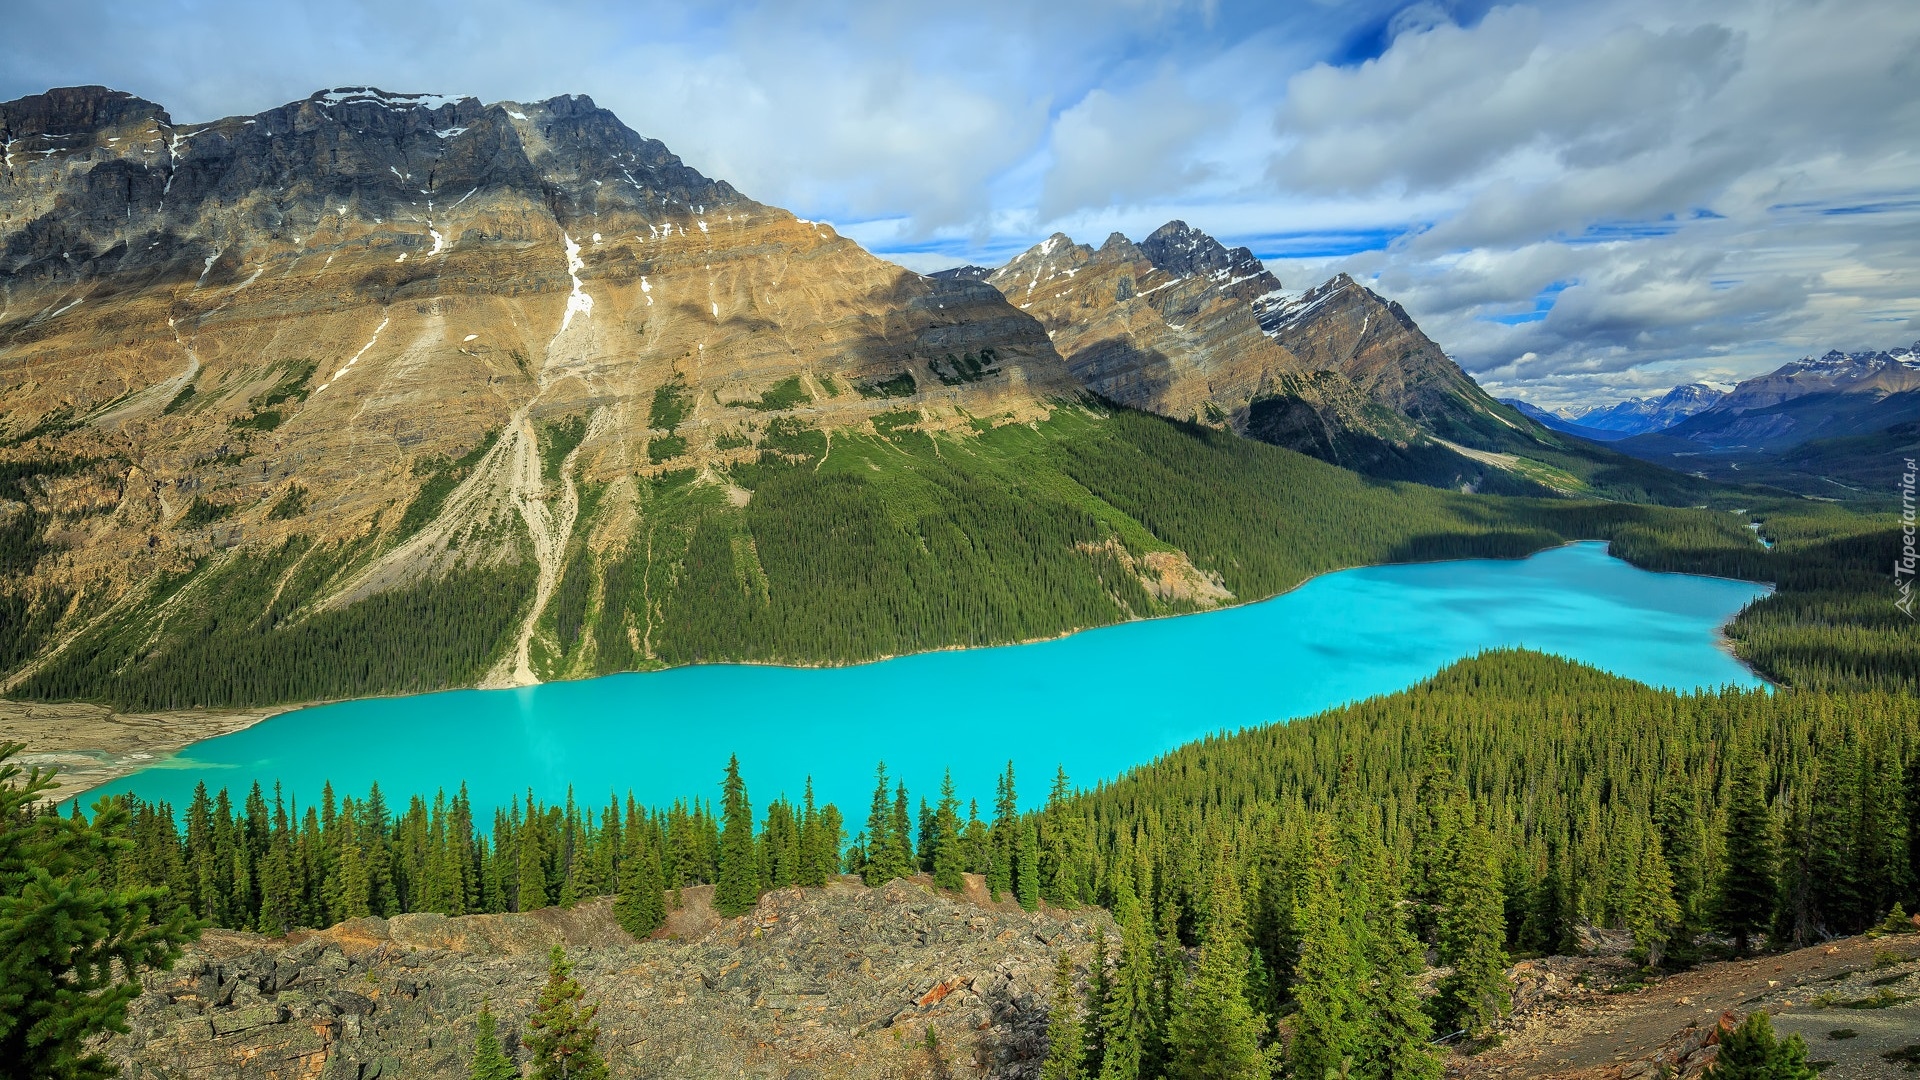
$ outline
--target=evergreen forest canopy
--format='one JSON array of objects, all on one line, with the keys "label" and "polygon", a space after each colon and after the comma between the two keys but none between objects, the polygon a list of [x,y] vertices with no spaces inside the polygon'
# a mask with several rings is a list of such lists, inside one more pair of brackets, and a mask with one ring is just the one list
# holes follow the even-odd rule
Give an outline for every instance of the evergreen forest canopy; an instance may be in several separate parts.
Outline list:
[{"label": "evergreen forest canopy", "polygon": [[[1887,597],[1886,575],[1900,538],[1893,518],[1728,489],[1713,508],[1471,495],[1372,480],[1284,449],[1143,413],[1085,404],[1033,425],[978,425],[969,436],[922,433],[913,409],[879,417],[874,435],[820,432],[788,417],[768,422],[757,460],[733,466],[726,479],[752,494],[744,508],[685,470],[641,481],[631,525],[605,548],[587,543],[612,489],[551,470],[548,483],[574,485],[581,512],[558,584],[536,627],[532,662],[542,678],[567,678],[711,661],[844,663],[941,647],[1013,643],[1137,617],[1193,610],[1203,602],[1150,576],[1147,555],[1179,552],[1241,602],[1268,597],[1329,569],[1394,561],[1518,556],[1573,539],[1607,539],[1614,554],[1643,567],[1778,582],[1779,592],[1747,609],[1728,631],[1740,656],[1771,680],[1803,687],[1920,689],[1920,643]],[[457,461],[426,463],[427,484],[379,543],[320,545],[298,536],[270,550],[216,555],[151,584],[145,599],[106,611],[50,657],[42,657],[67,598],[0,593],[0,665],[19,671],[10,696],[92,700],[131,710],[221,707],[417,692],[475,683],[507,649],[532,600],[536,576],[518,517],[502,513],[476,535],[522,556],[473,558],[439,576],[338,607],[321,603],[344,579],[427,522],[490,442]],[[46,544],[30,513],[13,517],[3,539],[14,562],[38,558]],[[571,447],[584,429],[560,420],[544,429],[542,450]],[[26,482],[34,468],[12,464],[0,484]],[[677,399],[667,396],[659,423],[675,422]],[[1774,546],[1767,549],[1746,526],[1752,520]]]},{"label": "evergreen forest canopy", "polygon": [[[1095,974],[1092,999],[1056,1001],[1060,1030],[1091,1076],[1198,1076],[1196,1055],[1237,1055],[1248,1071],[1282,1063],[1302,1078],[1351,1062],[1354,1076],[1437,1076],[1430,1038],[1486,1035],[1508,1007],[1505,970],[1514,955],[1575,951],[1580,923],[1627,929],[1648,965],[1682,966],[1709,954],[1805,944],[1827,934],[1857,933],[1920,899],[1920,698],[1886,690],[1736,690],[1676,695],[1542,654],[1510,650],[1460,662],[1414,688],[1300,720],[1206,739],[1086,792],[1055,776],[1044,809],[1018,813],[1011,767],[986,806],[946,786],[917,800],[881,767],[863,829],[832,807],[776,800],[758,816],[732,762],[717,799],[650,809],[614,800],[601,810],[517,802],[483,829],[458,793],[391,813],[381,792],[295,809],[255,788],[240,799],[201,790],[183,814],[131,798],[100,803],[131,841],[101,855],[96,871],[125,890],[167,893],[213,924],[275,932],[367,914],[519,910],[613,894],[621,923],[641,935],[661,926],[680,889],[707,883],[722,914],[744,913],[765,889],[819,885],[843,870],[875,883],[918,872],[950,890],[977,872],[992,893],[1032,906],[1107,906],[1122,930]],[[1430,946],[1450,971],[1424,1001],[1414,988]]]},{"label": "evergreen forest canopy", "polygon": [[[298,807],[260,790],[201,792],[184,808],[126,798],[98,802],[92,821],[31,809],[36,780],[14,791],[0,837],[0,932],[25,940],[49,913],[33,896],[72,895],[116,919],[137,963],[165,964],[200,923],[277,933],[363,915],[516,911],[610,895],[628,930],[655,931],[688,887],[709,885],[721,913],[747,912],[765,889],[816,886],[845,871],[874,883],[917,872],[951,890],[970,872],[1027,907],[1106,905],[1120,927],[1082,999],[1067,968],[1053,1007],[1050,1077],[1265,1076],[1437,1077],[1432,1038],[1485,1036],[1508,1006],[1504,970],[1513,955],[1573,950],[1581,922],[1628,929],[1649,966],[1860,931],[1920,897],[1920,639],[1890,601],[1896,522],[1821,504],[1729,490],[1710,508],[1478,496],[1372,481],[1291,452],[1144,413],[1063,408],[1047,423],[929,436],[905,410],[865,437],[770,421],[759,457],[726,477],[753,495],[743,508],[683,471],[646,482],[628,541],[600,550],[575,541],[534,642],[536,668],[551,678],[730,658],[831,664],[952,644],[999,644],[1196,605],[1141,578],[1147,554],[1181,552],[1240,601],[1265,597],[1334,567],[1396,560],[1522,555],[1565,540],[1597,538],[1637,566],[1778,583],[1728,627],[1737,652],[1781,689],[1677,695],[1524,651],[1469,659],[1408,690],[1295,722],[1206,739],[1083,793],[1056,775],[1043,810],[1018,813],[1011,769],[992,793],[910,793],[881,768],[864,820],[805,798],[755,808],[731,764],[714,799],[660,806],[517,803],[479,822],[462,790],[390,806],[379,788]],[[294,539],[270,551],[210,558],[93,625],[9,692],[152,709],[346,697],[470,684],[496,660],[527,609],[535,575],[528,560],[472,560],[440,577],[333,609],[317,601],[378,553]],[[53,630],[47,598],[0,595],[0,665],[31,664]],[[79,1062],[84,1033],[115,1025],[133,984],[107,981],[51,1047]],[[417,532],[485,450],[426,467],[430,481],[397,521]],[[47,550],[31,511],[0,534],[9,568]],[[592,522],[610,490],[549,469]],[[543,430],[542,457],[561,460],[582,429],[560,421]],[[1448,971],[1427,997],[1415,991],[1430,948]],[[499,517],[490,536],[525,545],[512,518]],[[8,976],[24,1002],[53,984]],[[13,467],[0,485],[40,475]]]}]

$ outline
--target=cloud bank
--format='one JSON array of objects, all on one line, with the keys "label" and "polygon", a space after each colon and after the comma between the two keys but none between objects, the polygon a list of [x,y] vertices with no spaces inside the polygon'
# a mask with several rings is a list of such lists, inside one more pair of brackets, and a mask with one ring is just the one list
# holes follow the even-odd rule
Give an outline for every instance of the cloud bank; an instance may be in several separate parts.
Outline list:
[{"label": "cloud bank", "polygon": [[1556,0],[1493,7],[1473,0],[1336,0],[1288,5],[1170,0],[981,0],[968,6],[778,0],[729,5],[575,0],[294,1],[166,0],[131,7],[98,0],[15,0],[0,48],[0,99],[74,83],[100,82],[162,101],[183,121],[257,111],[329,86],[364,84],[521,100],[585,92],[698,167],[763,200],[821,219],[915,269],[999,260],[1057,229],[1096,242],[1113,228],[1138,236],[1174,216],[1263,254],[1291,287],[1346,269],[1402,302],[1461,363],[1492,388],[1552,404],[1599,401],[1694,380],[1729,382],[1809,351],[1883,347],[1920,338],[1920,8],[1906,0]]}]

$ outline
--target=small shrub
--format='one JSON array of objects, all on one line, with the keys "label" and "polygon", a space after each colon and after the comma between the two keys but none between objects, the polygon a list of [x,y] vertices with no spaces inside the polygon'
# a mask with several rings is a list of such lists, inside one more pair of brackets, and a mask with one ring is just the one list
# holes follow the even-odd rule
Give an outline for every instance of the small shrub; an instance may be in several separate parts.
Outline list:
[{"label": "small shrub", "polygon": [[1840,1041],[1852,1039],[1858,1036],[1857,1030],[1849,1028],[1837,1028],[1829,1031],[1826,1036],[1827,1040]]},{"label": "small shrub", "polygon": [[266,409],[246,417],[236,418],[229,422],[232,428],[246,430],[254,430],[264,432],[275,430],[284,421],[281,412],[275,409]]},{"label": "small shrub", "polygon": [[652,437],[647,444],[647,451],[650,461],[654,464],[661,464],[685,453],[688,444],[684,437],[673,435]]},{"label": "small shrub", "polygon": [[238,508],[236,503],[215,503],[196,494],[176,527],[185,528],[195,528],[230,517]]},{"label": "small shrub", "polygon": [[889,378],[852,382],[854,389],[864,398],[911,397],[917,392],[917,384],[911,372],[903,371]]},{"label": "small shrub", "polygon": [[275,504],[269,512],[268,517],[272,520],[284,520],[296,517],[305,511],[307,491],[301,485],[293,484]]}]

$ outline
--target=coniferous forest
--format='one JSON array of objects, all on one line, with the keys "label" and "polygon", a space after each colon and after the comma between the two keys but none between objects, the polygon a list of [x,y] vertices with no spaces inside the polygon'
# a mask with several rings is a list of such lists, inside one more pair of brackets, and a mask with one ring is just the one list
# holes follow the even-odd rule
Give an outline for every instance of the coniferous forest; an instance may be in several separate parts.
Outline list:
[{"label": "coniferous forest", "polygon": [[[1536,653],[1512,650],[1463,661],[1412,689],[1292,722],[1204,739],[1087,791],[1050,776],[1044,808],[1021,814],[1011,766],[991,793],[910,792],[880,768],[864,822],[806,798],[755,808],[733,762],[722,772],[717,798],[653,809],[613,798],[602,807],[520,801],[478,822],[463,792],[391,806],[377,789],[299,808],[264,790],[199,792],[187,808],[108,800],[95,809],[125,840],[97,857],[102,879],[147,896],[162,888],[205,923],[274,933],[368,915],[515,911],[612,895],[621,924],[639,935],[658,929],[686,886],[709,883],[721,914],[744,913],[766,889],[815,886],[844,871],[874,883],[921,872],[947,890],[980,873],[991,893],[1031,907],[1106,906],[1119,924],[1086,999],[1056,1002],[1063,1033],[1082,1039],[1082,1076],[1189,1076],[1222,1054],[1312,1077],[1349,1060],[1357,1076],[1437,1076],[1432,1039],[1486,1035],[1509,1007],[1505,971],[1513,957],[1574,950],[1580,924],[1628,930],[1644,963],[1664,967],[1861,931],[1920,902],[1920,700],[1881,690],[1740,690],[1676,695]],[[1414,990],[1429,951],[1449,970],[1426,1000]]]},{"label": "coniferous forest", "polygon": [[[116,798],[64,817],[33,805],[44,778],[9,784],[0,848],[4,895],[79,881],[81,906],[144,929],[126,963],[162,963],[202,924],[277,933],[375,914],[517,912],[611,895],[620,924],[640,936],[659,930],[691,886],[707,886],[721,915],[746,913],[762,893],[855,873],[870,885],[917,873],[949,891],[978,873],[992,895],[1032,908],[1107,907],[1118,926],[1083,982],[1065,957],[1052,1009],[1049,1077],[1437,1077],[1436,1041],[1483,1039],[1510,1007],[1505,972],[1514,957],[1574,950],[1582,924],[1629,931],[1641,962],[1658,969],[1859,932],[1920,903],[1920,642],[1884,593],[1898,534],[1892,518],[1744,493],[1738,506],[1683,508],[1565,499],[1490,498],[1370,481],[1290,452],[1136,412],[1064,409],[1047,426],[985,429],[965,444],[902,427],[835,439],[795,426],[729,479],[753,494],[743,509],[673,472],[649,481],[628,547],[571,550],[538,642],[547,673],[584,674],[727,658],[835,663],[956,643],[989,645],[1192,606],[1144,588],[1135,566],[1146,553],[1177,549],[1241,601],[1272,594],[1326,569],[1378,561],[1520,555],[1571,539],[1599,538],[1637,566],[1777,583],[1727,628],[1736,650],[1777,688],[1677,695],[1538,654],[1506,651],[1464,661],[1413,688],[1298,721],[1208,738],[1086,791],[1066,777],[1001,777],[994,792],[910,792],[879,764],[869,808],[751,800],[734,763],[716,763],[713,796],[648,807],[608,792],[545,805],[530,794],[481,820],[464,792],[332,792],[301,806],[270,790],[200,790],[186,807]],[[166,618],[104,619],[16,687],[17,694],[163,709],[423,690],[475,680],[523,617],[534,572],[524,563],[481,563],[340,608],[315,603],[365,556],[296,539],[247,559],[216,560],[155,585]],[[82,934],[35,970],[101,972]],[[561,957],[543,1016],[581,1015]],[[99,1017],[110,1018],[132,985],[95,975]],[[1040,783],[1045,807],[1021,813],[1018,790]],[[606,492],[580,483],[582,515]],[[1445,974],[1421,991],[1430,961]]]}]

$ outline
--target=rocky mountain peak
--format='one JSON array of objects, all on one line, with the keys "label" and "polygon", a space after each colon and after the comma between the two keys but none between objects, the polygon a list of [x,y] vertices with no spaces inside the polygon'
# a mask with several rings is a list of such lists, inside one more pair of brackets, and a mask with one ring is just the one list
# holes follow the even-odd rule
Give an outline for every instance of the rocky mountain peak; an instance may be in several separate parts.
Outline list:
[{"label": "rocky mountain peak", "polygon": [[1162,225],[1140,243],[1139,249],[1154,267],[1175,277],[1207,276],[1228,287],[1237,286],[1244,282],[1257,282],[1259,287],[1248,291],[1247,300],[1258,294],[1279,290],[1280,284],[1247,247],[1228,249],[1213,237],[1177,219]]},{"label": "rocky mountain peak", "polygon": [[1766,375],[1744,381],[1716,403],[1715,410],[1742,412],[1776,405],[1810,394],[1859,394],[1886,395],[1920,388],[1920,341],[1911,346],[1879,351],[1844,352],[1836,349],[1818,357],[1805,357],[1791,362]]},{"label": "rocky mountain peak", "polygon": [[[36,138],[46,140],[76,139],[90,136],[105,129],[143,120],[152,120],[171,127],[171,121],[164,109],[154,102],[102,86],[84,86],[57,88],[0,104],[0,139],[9,143]],[[30,152],[41,147],[10,148],[10,153]]]}]

